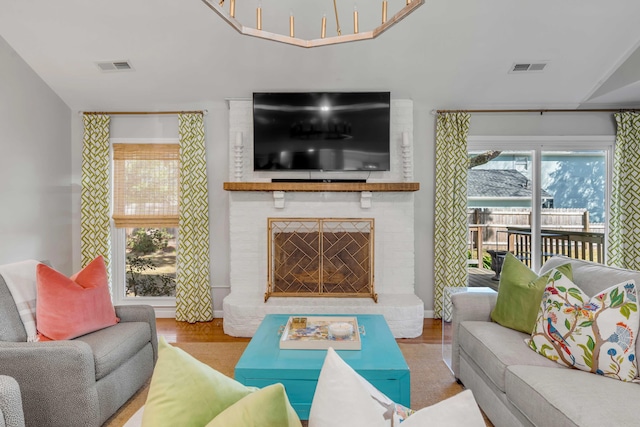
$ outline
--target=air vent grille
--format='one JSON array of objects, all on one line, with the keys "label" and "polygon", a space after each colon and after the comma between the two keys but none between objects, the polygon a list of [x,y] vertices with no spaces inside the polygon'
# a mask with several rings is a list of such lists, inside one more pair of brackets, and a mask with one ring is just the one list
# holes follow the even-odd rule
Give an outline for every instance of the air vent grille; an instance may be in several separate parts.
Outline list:
[{"label": "air vent grille", "polygon": [[119,60],[117,61],[113,61],[97,62],[96,64],[100,70],[105,72],[120,71],[129,71],[133,70],[133,68],[128,60]]},{"label": "air vent grille", "polygon": [[547,64],[545,63],[534,63],[536,64],[531,64],[529,68],[529,71],[543,71]]},{"label": "air vent grille", "polygon": [[545,69],[549,62],[543,62],[537,61],[539,62],[521,62],[512,64],[511,69],[510,67],[509,73],[522,73],[541,72]]},{"label": "air vent grille", "polygon": [[113,62],[114,67],[118,70],[129,70],[131,69],[131,65],[126,61],[120,61],[116,62]]},{"label": "air vent grille", "polygon": [[512,70],[513,71],[515,72],[520,71],[527,71],[531,65],[532,64],[515,64]]}]

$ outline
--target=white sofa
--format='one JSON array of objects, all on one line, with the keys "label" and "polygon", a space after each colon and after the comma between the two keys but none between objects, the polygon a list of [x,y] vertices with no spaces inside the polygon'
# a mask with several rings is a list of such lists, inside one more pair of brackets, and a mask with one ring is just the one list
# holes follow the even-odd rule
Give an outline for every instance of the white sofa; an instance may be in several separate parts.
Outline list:
[{"label": "white sofa", "polygon": [[[620,381],[574,369],[567,368],[538,354],[529,348],[524,341],[529,335],[502,326],[492,321],[490,315],[496,302],[497,294],[481,293],[459,293],[452,295],[453,315],[452,368],[457,379],[473,392],[480,407],[496,427],[531,426],[623,426],[640,425],[640,412],[637,407],[640,400],[640,384]],[[540,271],[541,274],[569,261],[572,265],[574,283],[590,296],[596,295],[599,291],[626,280],[633,279],[640,286],[640,272],[609,267],[599,264],[557,256],[547,261]],[[636,355],[640,355],[640,339],[636,343]]]}]

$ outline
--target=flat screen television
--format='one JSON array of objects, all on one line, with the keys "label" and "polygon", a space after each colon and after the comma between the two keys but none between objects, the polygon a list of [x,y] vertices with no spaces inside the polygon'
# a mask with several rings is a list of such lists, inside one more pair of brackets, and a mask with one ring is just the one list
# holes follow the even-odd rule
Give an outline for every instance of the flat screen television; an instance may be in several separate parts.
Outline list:
[{"label": "flat screen television", "polygon": [[320,171],[388,171],[390,167],[390,92],[317,92],[295,93],[253,93],[254,171],[281,170]]}]

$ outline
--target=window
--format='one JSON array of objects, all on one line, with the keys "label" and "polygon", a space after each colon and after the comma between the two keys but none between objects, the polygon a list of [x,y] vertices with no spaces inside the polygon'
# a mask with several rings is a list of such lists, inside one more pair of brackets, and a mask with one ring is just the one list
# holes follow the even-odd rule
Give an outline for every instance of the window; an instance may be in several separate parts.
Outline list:
[{"label": "window", "polygon": [[[482,229],[482,247],[488,250],[509,251],[535,270],[551,256],[561,254],[575,258],[604,262],[604,253],[613,138],[599,137],[469,137],[469,158],[479,156],[483,160],[474,162],[475,166],[469,169],[468,182],[468,201],[469,223],[474,225],[473,229]],[[474,253],[472,258],[483,259]]]},{"label": "window", "polygon": [[176,254],[178,249],[179,173],[179,144],[151,143],[140,144],[134,143],[113,143],[113,189],[114,259],[114,286],[117,302],[148,297],[175,297]]}]

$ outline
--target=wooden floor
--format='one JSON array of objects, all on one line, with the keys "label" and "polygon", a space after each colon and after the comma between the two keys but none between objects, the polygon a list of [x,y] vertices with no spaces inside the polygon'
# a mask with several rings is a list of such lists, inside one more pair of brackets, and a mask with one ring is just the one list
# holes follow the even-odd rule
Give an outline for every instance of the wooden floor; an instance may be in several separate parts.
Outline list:
[{"label": "wooden floor", "polygon": [[[175,319],[159,318],[156,322],[158,335],[163,335],[168,342],[248,342],[251,338],[240,338],[234,337],[224,334],[223,329],[223,319],[217,318],[210,322],[201,322],[193,324],[176,321]],[[400,343],[419,343],[440,344],[442,341],[442,322],[438,319],[424,319],[423,333],[420,337],[408,339],[396,339]]]}]

